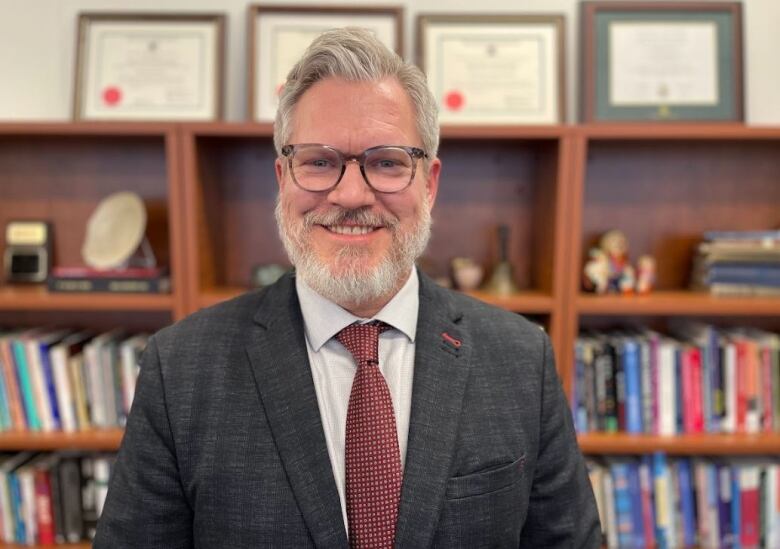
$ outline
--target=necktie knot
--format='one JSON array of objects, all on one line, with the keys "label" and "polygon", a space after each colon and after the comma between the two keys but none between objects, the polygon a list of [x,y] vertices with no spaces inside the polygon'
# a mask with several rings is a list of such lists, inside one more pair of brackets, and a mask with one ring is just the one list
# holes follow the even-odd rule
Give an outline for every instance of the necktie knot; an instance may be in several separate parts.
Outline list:
[{"label": "necktie knot", "polygon": [[360,324],[356,323],[348,326],[343,329],[336,335],[336,339],[351,353],[359,367],[368,364],[378,364],[378,342],[379,334],[391,328],[388,324],[379,321],[376,321],[364,324]]}]

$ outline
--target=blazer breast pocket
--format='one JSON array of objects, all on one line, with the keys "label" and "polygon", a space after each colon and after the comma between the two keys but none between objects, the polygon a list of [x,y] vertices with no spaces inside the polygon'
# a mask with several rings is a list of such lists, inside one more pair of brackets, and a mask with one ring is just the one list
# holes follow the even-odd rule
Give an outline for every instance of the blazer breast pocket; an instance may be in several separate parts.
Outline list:
[{"label": "blazer breast pocket", "polygon": [[523,471],[525,463],[525,454],[512,462],[491,469],[448,479],[446,491],[446,499],[459,499],[491,493],[512,485],[523,477]]},{"label": "blazer breast pocket", "polygon": [[450,549],[459,548],[467,549],[518,547],[521,532],[527,509],[528,492],[525,467],[525,454],[514,461],[491,469],[448,479],[445,498],[432,546]]}]

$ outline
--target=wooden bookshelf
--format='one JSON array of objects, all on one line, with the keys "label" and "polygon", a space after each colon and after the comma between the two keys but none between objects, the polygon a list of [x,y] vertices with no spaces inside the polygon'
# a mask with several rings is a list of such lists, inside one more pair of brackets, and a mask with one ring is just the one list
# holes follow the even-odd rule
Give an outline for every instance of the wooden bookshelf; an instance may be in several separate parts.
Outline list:
[{"label": "wooden bookshelf", "polygon": [[13,286],[11,287],[0,287],[0,310],[71,311],[153,311],[172,312],[174,308],[174,299],[173,295],[97,293],[77,294],[48,292],[45,288],[38,286]]},{"label": "wooden bookshelf", "polygon": [[679,316],[717,315],[736,316],[780,316],[780,298],[754,297],[732,297],[714,296],[707,293],[683,291],[658,291],[645,296],[580,294],[577,299],[577,309],[580,315],[656,315]]},{"label": "wooden bookshelf", "polygon": [[93,430],[73,433],[55,432],[45,433],[22,431],[12,431],[0,433],[0,451],[31,450],[41,451],[62,450],[111,451],[118,450],[124,433],[122,429],[107,429],[103,430]]},{"label": "wooden bookshelf", "polygon": [[668,436],[636,435],[620,433],[591,433],[577,436],[580,447],[585,454],[608,455],[616,454],[633,455],[660,452],[675,455],[776,455],[780,453],[780,433],[765,433],[752,435],[742,434],[705,434]]}]

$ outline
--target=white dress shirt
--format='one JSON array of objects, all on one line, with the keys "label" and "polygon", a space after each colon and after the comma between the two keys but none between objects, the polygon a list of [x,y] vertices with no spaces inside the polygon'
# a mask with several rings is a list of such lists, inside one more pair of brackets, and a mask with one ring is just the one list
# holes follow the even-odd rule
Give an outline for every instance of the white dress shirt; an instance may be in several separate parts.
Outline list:
[{"label": "white dress shirt", "polygon": [[359,318],[321,296],[296,277],[296,287],[302,312],[307,350],[328,451],[341,503],[345,528],[348,533],[345,492],[345,433],[348,402],[357,367],[352,356],[334,337],[342,329],[356,322],[379,320],[394,327],[379,335],[379,367],[388,385],[395,415],[402,468],[404,468],[410,415],[416,332],[419,300],[419,280],[414,267],[407,281],[398,293],[371,319]]}]

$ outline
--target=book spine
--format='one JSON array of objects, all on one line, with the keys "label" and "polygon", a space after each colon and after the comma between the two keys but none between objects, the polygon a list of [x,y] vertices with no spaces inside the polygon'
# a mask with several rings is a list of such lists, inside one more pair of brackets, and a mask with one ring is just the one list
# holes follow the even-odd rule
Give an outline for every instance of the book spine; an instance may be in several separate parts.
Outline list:
[{"label": "book spine", "polygon": [[653,474],[655,494],[656,538],[659,548],[668,549],[672,548],[671,532],[672,522],[672,514],[675,510],[670,506],[671,490],[668,467],[665,455],[661,453],[655,453],[653,456]]},{"label": "book spine", "polygon": [[693,547],[696,542],[696,531],[695,506],[693,484],[690,462],[688,459],[682,458],[677,461],[677,469],[679,485],[680,499],[680,510],[682,521],[682,538],[685,547]]},{"label": "book spine", "polygon": [[6,543],[14,543],[14,521],[9,481],[7,472],[0,470],[0,515],[2,515],[2,521],[3,527],[1,540]]},{"label": "book spine", "polygon": [[65,278],[49,277],[48,282],[48,287],[51,292],[74,293],[93,293],[97,292],[120,293],[170,293],[170,279],[167,277],[134,279],[130,278],[106,278],[98,277],[92,278],[88,277],[80,278]]},{"label": "book spine", "polygon": [[61,428],[66,432],[75,432],[77,427],[75,419],[75,412],[70,382],[67,365],[68,355],[67,350],[63,347],[56,347],[51,349],[50,354],[51,365],[59,411]]},{"label": "book spine", "polygon": [[60,464],[59,461],[52,466],[49,472],[49,478],[51,490],[52,512],[55,543],[60,544],[64,544],[66,540],[64,526],[64,518],[63,505],[60,475]]},{"label": "book spine", "polygon": [[641,484],[639,465],[638,461],[632,460],[628,465],[629,491],[631,498],[631,519],[632,525],[633,547],[643,547],[645,540],[644,520]]},{"label": "book spine", "polygon": [[[0,430],[4,431],[12,429],[12,422],[11,418],[8,391],[9,393],[8,386],[5,379],[5,368],[0,367]],[[0,357],[0,366],[2,365],[2,357]]]},{"label": "book spine", "polygon": [[14,357],[16,364],[19,383],[22,389],[24,408],[26,415],[28,429],[32,431],[41,431],[41,423],[38,415],[34,398],[34,394],[29,372],[28,365],[23,342],[17,341],[13,341],[13,347]]},{"label": "book spine", "polygon": [[763,346],[760,350],[760,355],[759,362],[761,382],[760,381],[761,401],[761,412],[762,416],[761,425],[763,432],[770,433],[774,431],[775,427],[773,424],[773,409],[772,404],[773,400],[771,351],[767,346]]},{"label": "book spine", "polygon": [[646,454],[641,457],[641,462],[639,467],[641,498],[642,518],[644,534],[643,547],[654,547],[656,542],[655,535],[655,518],[653,498],[652,460],[652,456]]},{"label": "book spine", "polygon": [[51,488],[51,484],[49,478],[49,471],[40,469],[35,471],[36,514],[38,534],[37,542],[43,544],[52,544],[55,542],[54,529],[53,506]]},{"label": "book spine", "polygon": [[79,463],[77,458],[64,458],[61,463],[59,470],[60,480],[60,486],[62,494],[63,526],[66,541],[69,543],[77,543],[83,539],[82,499],[81,490],[81,476]]},{"label": "book spine", "polygon": [[676,427],[675,423],[677,402],[676,401],[676,387],[678,384],[678,378],[675,373],[675,369],[674,348],[673,344],[664,342],[660,348],[659,375],[659,435],[672,435],[676,434]]},{"label": "book spine", "polygon": [[42,431],[47,432],[53,431],[53,421],[51,413],[51,409],[45,384],[41,360],[39,343],[34,337],[26,342],[27,362],[28,368],[34,394],[36,408],[41,425]]},{"label": "book spine", "polygon": [[640,354],[641,403],[643,433],[654,433],[654,420],[653,416],[654,396],[651,361],[651,349],[650,344],[645,338],[639,342]]},{"label": "book spine", "polygon": [[633,535],[633,518],[631,508],[631,496],[629,482],[629,474],[628,465],[624,462],[613,462],[610,466],[614,488],[615,500],[616,524],[618,536],[618,545],[621,547],[632,547],[634,542]]},{"label": "book spine", "polygon": [[717,464],[718,484],[718,520],[720,533],[719,546],[726,547],[733,547],[734,540],[733,535],[733,521],[732,512],[733,500],[732,477],[731,467],[724,463]]},{"label": "book spine", "polygon": [[13,511],[14,521],[14,542],[19,543],[26,543],[27,539],[23,512],[22,493],[19,479],[16,473],[9,474],[9,481],[11,496],[11,506]]},{"label": "book spine", "polygon": [[643,433],[642,408],[641,396],[642,398],[641,375],[640,369],[641,367],[640,349],[638,344],[634,341],[626,341],[623,350],[624,373],[625,379],[625,401],[626,431],[630,433]]},{"label": "book spine", "polygon": [[701,353],[699,347],[694,347],[689,350],[690,354],[691,394],[692,392],[691,412],[692,416],[691,421],[692,433],[702,433],[704,429],[703,390],[702,383],[703,378],[701,357]]},{"label": "book spine", "polygon": [[41,345],[40,349],[41,357],[41,362],[44,380],[49,403],[53,427],[56,430],[61,430],[62,426],[61,419],[60,406],[57,395],[55,380],[53,373],[50,355],[50,347],[47,345]]},{"label": "book spine", "polygon": [[736,344],[732,342],[727,342],[724,353],[725,363],[724,371],[725,373],[724,385],[725,401],[725,414],[722,424],[722,432],[727,433],[733,433],[737,432],[737,411],[739,407],[738,387],[739,381],[737,366],[738,361]]},{"label": "book spine", "polygon": [[13,428],[16,430],[22,430],[26,428],[26,423],[24,413],[22,409],[22,398],[18,381],[18,376],[15,370],[15,364],[12,356],[10,339],[0,339],[0,355],[7,385],[7,391]]},{"label": "book spine", "polygon": [[740,495],[739,493],[741,517],[740,526],[740,539],[742,547],[758,547],[760,539],[759,500],[759,467],[755,465],[744,465],[739,468]]}]

